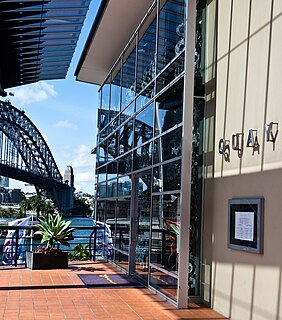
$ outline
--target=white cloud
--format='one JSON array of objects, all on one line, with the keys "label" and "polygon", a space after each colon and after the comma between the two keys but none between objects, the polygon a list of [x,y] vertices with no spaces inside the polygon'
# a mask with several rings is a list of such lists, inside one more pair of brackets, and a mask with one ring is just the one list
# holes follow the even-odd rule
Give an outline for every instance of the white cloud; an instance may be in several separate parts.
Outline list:
[{"label": "white cloud", "polygon": [[12,91],[14,95],[14,97],[10,99],[20,104],[25,105],[31,104],[35,102],[39,102],[47,99],[50,97],[54,97],[58,94],[57,93],[54,88],[54,86],[47,83],[48,82],[41,81],[39,82],[13,89]]},{"label": "white cloud", "polygon": [[63,128],[75,130],[78,130],[78,126],[77,125],[73,123],[68,120],[62,120],[58,122],[53,126],[60,128]]},{"label": "white cloud", "polygon": [[76,192],[80,191],[87,192],[91,194],[93,194],[94,186],[94,172],[77,172],[79,173],[74,172],[74,183],[76,190]]},{"label": "white cloud", "polygon": [[75,181],[77,181],[79,183],[89,183],[94,182],[94,176],[93,172],[83,172],[75,174]]},{"label": "white cloud", "polygon": [[91,147],[84,144],[82,144],[75,147],[64,146],[62,150],[63,158],[64,158],[63,162],[64,164],[61,171],[63,173],[65,168],[65,164],[72,166],[74,171],[74,182],[77,193],[78,191],[87,192],[93,195],[95,178],[94,169],[94,165],[95,157],[91,153]]},{"label": "white cloud", "polygon": [[80,145],[73,151],[75,156],[72,162],[73,169],[74,168],[82,168],[89,167],[93,168],[93,172],[94,170],[94,158],[92,154],[91,153],[91,149],[89,146],[82,144]]}]

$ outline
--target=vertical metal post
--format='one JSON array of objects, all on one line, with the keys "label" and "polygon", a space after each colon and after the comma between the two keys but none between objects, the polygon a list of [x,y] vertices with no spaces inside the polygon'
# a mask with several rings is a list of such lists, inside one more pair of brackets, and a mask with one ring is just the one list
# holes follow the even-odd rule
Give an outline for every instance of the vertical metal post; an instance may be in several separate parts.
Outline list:
[{"label": "vertical metal post", "polygon": [[93,230],[90,235],[89,238],[89,257],[90,261],[91,259],[95,254],[95,246],[93,249],[93,256],[92,253],[92,240],[93,234],[95,231]]},{"label": "vertical metal post", "polygon": [[94,262],[96,259],[96,248],[97,234],[96,236],[97,229],[98,228],[94,227],[94,248],[93,253],[94,251],[93,260]]},{"label": "vertical metal post", "polygon": [[[18,249],[19,234],[19,230],[18,227],[15,231],[16,235],[16,240],[15,253],[14,258],[15,256],[14,260],[14,264],[17,268]],[[12,246],[13,248],[13,245]]]},{"label": "vertical metal post", "polygon": [[138,218],[137,205],[138,187],[138,176],[134,174],[132,174],[132,191],[131,202],[130,223],[130,235],[129,256],[129,274],[135,274],[136,246],[137,238],[137,234],[138,226],[137,228]]},{"label": "vertical metal post", "polygon": [[194,91],[194,61],[195,41],[196,19],[196,0],[187,0],[186,5],[186,10],[185,55],[184,97],[183,102],[183,121],[182,144],[182,159],[181,182],[180,215],[180,243],[179,247],[178,274],[177,307],[180,308],[187,308],[188,304],[188,277],[189,255],[190,214],[191,200],[191,181],[192,143],[193,133],[192,135],[193,117]]}]

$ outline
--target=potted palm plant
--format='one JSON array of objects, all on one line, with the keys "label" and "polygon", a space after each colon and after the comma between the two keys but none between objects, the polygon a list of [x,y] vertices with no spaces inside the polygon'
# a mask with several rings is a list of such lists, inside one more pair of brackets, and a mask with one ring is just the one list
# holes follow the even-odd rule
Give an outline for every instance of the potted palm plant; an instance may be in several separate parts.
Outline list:
[{"label": "potted palm plant", "polygon": [[46,242],[46,246],[39,248],[35,250],[26,252],[26,266],[31,269],[60,269],[68,267],[68,253],[61,250],[60,245],[70,246],[69,241],[73,239],[72,233],[75,229],[70,227],[71,221],[64,221],[59,214],[54,217],[49,214],[46,218],[42,218],[37,225],[39,230],[34,234],[42,236],[41,244]]}]

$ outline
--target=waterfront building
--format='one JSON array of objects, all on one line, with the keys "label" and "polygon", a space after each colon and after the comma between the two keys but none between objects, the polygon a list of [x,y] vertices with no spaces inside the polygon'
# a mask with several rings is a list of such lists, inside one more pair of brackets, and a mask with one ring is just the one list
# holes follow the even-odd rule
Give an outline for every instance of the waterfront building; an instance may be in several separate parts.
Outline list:
[{"label": "waterfront building", "polygon": [[7,205],[16,205],[20,203],[25,197],[24,192],[20,189],[7,189],[3,187],[0,187],[0,204]]},{"label": "waterfront building", "polygon": [[76,71],[77,80],[101,85],[100,94],[96,156],[96,218],[110,225],[113,238],[113,255],[108,258],[117,266],[137,277],[147,285],[172,301],[180,308],[187,307],[188,298],[199,300],[232,319],[276,319],[281,309],[281,278],[282,256],[279,246],[282,240],[280,228],[282,223],[281,206],[282,145],[279,129],[282,122],[282,114],[279,108],[280,100],[282,63],[280,58],[282,22],[282,6],[280,1],[202,0],[130,0],[112,1],[102,1]]},{"label": "waterfront building", "polygon": [[19,204],[25,197],[24,192],[20,189],[11,189],[9,190],[8,190],[10,201],[10,203],[17,204]]}]

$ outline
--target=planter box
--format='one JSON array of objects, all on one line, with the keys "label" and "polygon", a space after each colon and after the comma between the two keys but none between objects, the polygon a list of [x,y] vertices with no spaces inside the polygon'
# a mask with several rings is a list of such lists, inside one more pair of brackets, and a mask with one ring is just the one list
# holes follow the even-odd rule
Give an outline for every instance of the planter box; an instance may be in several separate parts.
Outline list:
[{"label": "planter box", "polygon": [[63,269],[68,268],[68,254],[67,252],[63,252],[54,256],[53,255],[49,255],[27,251],[26,254],[26,267],[33,270],[37,270],[58,269]]}]

